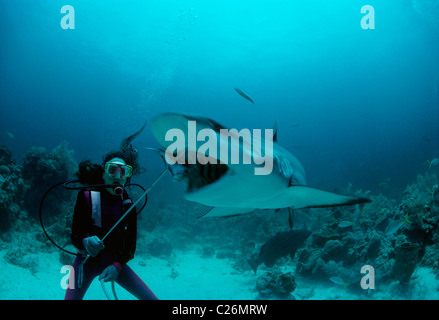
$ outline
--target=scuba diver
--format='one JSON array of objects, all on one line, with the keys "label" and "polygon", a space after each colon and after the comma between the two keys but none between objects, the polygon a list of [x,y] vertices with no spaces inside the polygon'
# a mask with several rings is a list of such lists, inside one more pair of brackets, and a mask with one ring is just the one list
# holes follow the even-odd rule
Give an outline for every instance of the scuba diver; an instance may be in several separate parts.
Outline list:
[{"label": "scuba diver", "polygon": [[[100,281],[117,283],[137,298],[144,300],[157,300],[158,298],[127,264],[129,260],[133,259],[136,248],[137,228],[137,216],[135,207],[131,208],[133,202],[123,187],[129,181],[133,174],[139,172],[139,167],[137,159],[137,151],[130,144],[132,138],[142,130],[122,141],[121,150],[108,153],[104,158],[103,165],[95,164],[88,160],[80,163],[77,175],[81,183],[85,185],[104,185],[106,187],[95,190],[81,189],[78,194],[74,210],[71,239],[73,244],[79,252],[73,264],[74,271],[74,286],[70,286],[66,289],[65,300],[81,300],[94,279],[98,276]],[[118,221],[127,213],[120,224]],[[105,243],[101,239],[105,238]]]},{"label": "scuba diver", "polygon": [[[137,226],[137,217],[135,208],[131,210],[122,223],[109,235],[104,244],[102,238],[122,216],[124,212],[128,210],[133,203],[127,192],[123,187],[132,174],[133,168],[124,153],[116,151],[106,155],[104,159],[104,166],[93,164],[89,161],[82,162],[79,167],[78,177],[82,183],[102,183],[115,186],[98,191],[82,190],[78,193],[74,211],[71,239],[73,244],[82,254],[76,257],[73,266],[76,275],[74,289],[66,288],[65,300],[78,300],[82,299],[94,278],[99,275],[99,280],[108,281],[115,281],[129,292],[139,299],[155,300],[157,297],[126,263],[134,257],[136,248]],[[90,255],[87,260],[85,255]]]}]

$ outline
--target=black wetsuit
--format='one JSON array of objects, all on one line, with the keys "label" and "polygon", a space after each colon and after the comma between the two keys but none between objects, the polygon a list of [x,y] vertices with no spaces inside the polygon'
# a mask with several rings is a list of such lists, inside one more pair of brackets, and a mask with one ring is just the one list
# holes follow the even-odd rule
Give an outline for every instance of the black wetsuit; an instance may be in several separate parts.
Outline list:
[{"label": "black wetsuit", "polygon": [[[105,248],[98,253],[95,257],[90,257],[83,266],[83,280],[80,288],[77,282],[81,263],[85,258],[86,252],[83,244],[83,240],[88,237],[95,235],[102,239],[113,226],[131,206],[132,202],[125,189],[122,196],[115,196],[106,191],[102,191],[94,195],[97,198],[93,198],[90,191],[79,191],[74,211],[71,239],[73,244],[85,255],[76,257],[73,267],[75,271],[75,289],[68,288],[66,292],[65,299],[82,299],[89,286],[95,277],[102,273],[104,269],[113,264],[119,272],[116,282],[139,299],[158,299],[146,285],[134,272],[126,263],[133,258],[136,248],[137,226],[137,221],[136,208],[134,208],[104,241]],[[96,206],[96,201],[101,204]]]}]

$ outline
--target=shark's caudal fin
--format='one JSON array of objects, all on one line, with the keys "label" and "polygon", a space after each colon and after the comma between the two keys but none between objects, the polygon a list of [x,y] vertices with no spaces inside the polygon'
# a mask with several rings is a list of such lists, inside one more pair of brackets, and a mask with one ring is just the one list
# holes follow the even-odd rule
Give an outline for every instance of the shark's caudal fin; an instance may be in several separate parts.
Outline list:
[{"label": "shark's caudal fin", "polygon": [[372,200],[365,198],[354,197],[343,195],[337,194],[322,190],[310,187],[304,186],[290,186],[287,190],[287,196],[293,204],[291,206],[297,209],[302,208],[311,208],[330,207],[351,205],[370,202]]}]

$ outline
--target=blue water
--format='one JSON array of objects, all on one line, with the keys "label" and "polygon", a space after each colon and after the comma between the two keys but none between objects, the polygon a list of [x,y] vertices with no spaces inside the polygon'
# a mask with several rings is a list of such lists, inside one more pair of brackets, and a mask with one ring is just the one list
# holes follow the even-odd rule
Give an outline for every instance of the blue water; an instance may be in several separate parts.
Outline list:
[{"label": "blue water", "polygon": [[[266,1],[175,1],[121,1],[107,0],[45,1],[1,0],[0,5],[1,44],[0,49],[0,143],[10,146],[18,163],[31,146],[43,146],[50,150],[66,140],[79,161],[87,157],[98,162],[107,151],[118,147],[121,139],[139,129],[145,121],[162,112],[173,111],[206,115],[231,128],[270,128],[277,120],[279,142],[297,156],[307,171],[309,184],[328,189],[344,188],[351,182],[354,188],[397,195],[426,168],[423,163],[439,156],[439,48],[437,24],[432,23],[431,11],[424,13],[414,10],[412,0]],[[71,4],[75,10],[75,30],[61,29],[61,6]],[[360,25],[362,5],[375,7],[375,30],[363,30]],[[142,150],[139,161],[153,173],[160,169],[161,160]],[[146,130],[135,141],[136,146],[157,146],[151,133]],[[236,93],[234,87],[239,87],[256,101],[254,106]],[[390,178],[390,189],[380,189],[379,183]],[[418,0],[422,5],[436,2]]]}]

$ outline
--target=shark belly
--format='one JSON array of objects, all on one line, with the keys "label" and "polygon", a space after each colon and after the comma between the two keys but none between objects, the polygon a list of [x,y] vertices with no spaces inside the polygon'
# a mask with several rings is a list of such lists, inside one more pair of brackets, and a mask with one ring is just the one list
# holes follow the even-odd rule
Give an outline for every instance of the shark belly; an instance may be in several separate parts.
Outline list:
[{"label": "shark belly", "polygon": [[288,183],[285,179],[281,179],[280,177],[275,175],[259,176],[251,176],[250,180],[248,176],[242,175],[235,175],[232,173],[225,176],[213,184],[185,194],[185,198],[190,201],[197,202],[207,206],[218,207],[248,208],[261,209],[265,209],[270,200],[273,196],[272,192],[278,192],[278,190],[282,190],[281,186],[285,187]]}]

